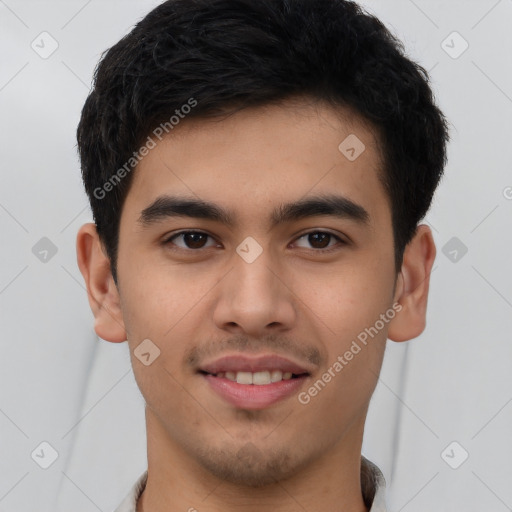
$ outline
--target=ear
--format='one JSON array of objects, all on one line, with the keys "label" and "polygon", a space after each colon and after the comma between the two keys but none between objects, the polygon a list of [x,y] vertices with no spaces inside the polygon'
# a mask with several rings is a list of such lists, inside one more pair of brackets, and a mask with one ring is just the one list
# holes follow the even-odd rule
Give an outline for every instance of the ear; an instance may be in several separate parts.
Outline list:
[{"label": "ear", "polygon": [[388,338],[397,342],[406,341],[418,336],[424,331],[426,323],[426,312],[431,270],[436,256],[436,249],[431,230],[429,226],[423,224],[418,226],[414,237],[405,248],[403,262],[396,284],[394,303],[398,302],[403,307],[390,322],[388,330]]},{"label": "ear", "polygon": [[76,242],[77,260],[79,268],[84,278],[87,290],[89,303],[95,318],[94,328],[97,335],[104,340],[116,343],[126,341],[127,337],[121,309],[118,290],[111,273],[110,261],[104,251],[96,229],[96,225],[92,223],[86,223],[79,229]]}]

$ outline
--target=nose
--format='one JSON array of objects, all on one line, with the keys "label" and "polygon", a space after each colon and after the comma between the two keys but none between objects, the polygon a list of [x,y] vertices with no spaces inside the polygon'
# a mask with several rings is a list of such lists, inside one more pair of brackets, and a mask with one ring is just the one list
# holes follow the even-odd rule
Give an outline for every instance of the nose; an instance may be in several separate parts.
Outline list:
[{"label": "nose", "polygon": [[279,271],[279,267],[273,265],[268,251],[264,251],[252,264],[245,261],[236,254],[233,259],[233,267],[219,284],[218,299],[216,303],[213,317],[217,328],[237,334],[243,333],[249,336],[258,337],[291,329],[296,319],[296,310],[290,277]]}]

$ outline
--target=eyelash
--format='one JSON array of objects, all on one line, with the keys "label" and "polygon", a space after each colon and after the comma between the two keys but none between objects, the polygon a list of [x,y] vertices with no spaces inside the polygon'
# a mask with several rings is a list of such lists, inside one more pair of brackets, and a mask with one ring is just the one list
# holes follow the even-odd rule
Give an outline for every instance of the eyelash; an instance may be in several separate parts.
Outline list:
[{"label": "eyelash", "polygon": [[[326,249],[310,249],[313,251],[319,253],[329,253],[339,249],[339,244],[340,245],[347,245],[347,242],[338,236],[331,233],[327,231],[317,230],[313,230],[302,234],[297,237],[295,241],[308,236],[312,234],[325,234],[335,239],[340,243],[338,244]],[[174,239],[180,236],[192,233],[200,234],[205,235],[213,239],[214,237],[205,232],[192,230],[180,231],[182,232],[175,233],[168,237],[163,241],[163,245],[169,245],[172,241]],[[211,247],[202,248],[196,249],[177,247],[171,249],[177,251],[198,252],[206,249],[210,249]]]}]

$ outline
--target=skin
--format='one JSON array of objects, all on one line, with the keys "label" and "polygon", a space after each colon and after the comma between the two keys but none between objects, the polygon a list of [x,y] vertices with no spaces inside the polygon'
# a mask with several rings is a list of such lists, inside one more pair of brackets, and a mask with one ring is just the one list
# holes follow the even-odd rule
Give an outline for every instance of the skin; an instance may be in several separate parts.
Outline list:
[{"label": "skin", "polygon": [[[283,103],[278,105],[246,109],[220,120],[186,119],[143,159],[137,168],[121,214],[117,288],[108,261],[93,224],[82,225],[77,238],[78,263],[85,280],[99,338],[116,343],[128,341],[135,378],[147,404],[148,482],[136,509],[154,512],[196,510],[200,512],[258,511],[265,507],[278,512],[336,510],[366,512],[361,493],[360,460],[364,424],[369,402],[377,382],[387,338],[400,342],[416,337],[424,330],[430,274],[436,251],[430,227],[421,224],[407,247],[400,273],[395,272],[390,204],[377,174],[381,158],[373,131],[356,114],[319,103]],[[301,404],[296,394],[262,410],[240,410],[218,396],[197,371],[197,365],[229,353],[278,353],[310,366],[313,372],[299,391],[306,391],[349,348],[354,338],[398,302],[402,308],[307,405]],[[367,227],[350,219],[318,215],[269,228],[268,217],[275,206],[307,196],[337,192],[364,207],[370,215]],[[143,209],[163,193],[205,199],[233,211],[237,220],[232,228],[215,221],[182,217],[166,218],[144,228],[138,221]],[[352,163],[339,151],[338,146],[352,132],[365,143],[366,150]],[[235,250],[248,235],[254,238],[264,251],[253,263],[247,263]],[[133,354],[138,345],[148,337],[162,351],[148,367]],[[180,236],[164,244],[173,233],[193,228],[211,236],[202,238],[203,249]],[[333,237],[322,243],[302,235],[319,231],[339,236],[346,244]],[[336,250],[323,254],[325,245]]]}]

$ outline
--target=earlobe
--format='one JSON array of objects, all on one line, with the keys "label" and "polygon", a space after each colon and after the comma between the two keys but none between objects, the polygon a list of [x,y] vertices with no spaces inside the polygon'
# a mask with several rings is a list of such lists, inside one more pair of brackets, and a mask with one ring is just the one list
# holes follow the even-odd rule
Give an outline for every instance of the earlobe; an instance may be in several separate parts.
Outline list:
[{"label": "earlobe", "polygon": [[94,328],[97,335],[104,340],[117,343],[127,340],[125,327],[120,306],[120,300],[118,290],[112,277],[109,259],[104,252],[94,223],[87,223],[82,226],[78,232],[76,241],[77,261],[80,270],[84,278],[87,290],[89,303],[95,318]]},{"label": "earlobe", "polygon": [[397,279],[395,301],[400,303],[401,309],[389,324],[388,338],[396,342],[406,341],[418,336],[424,331],[426,323],[426,313],[431,270],[436,256],[436,248],[429,226],[423,224],[418,226],[414,237],[405,249],[402,267]]}]

